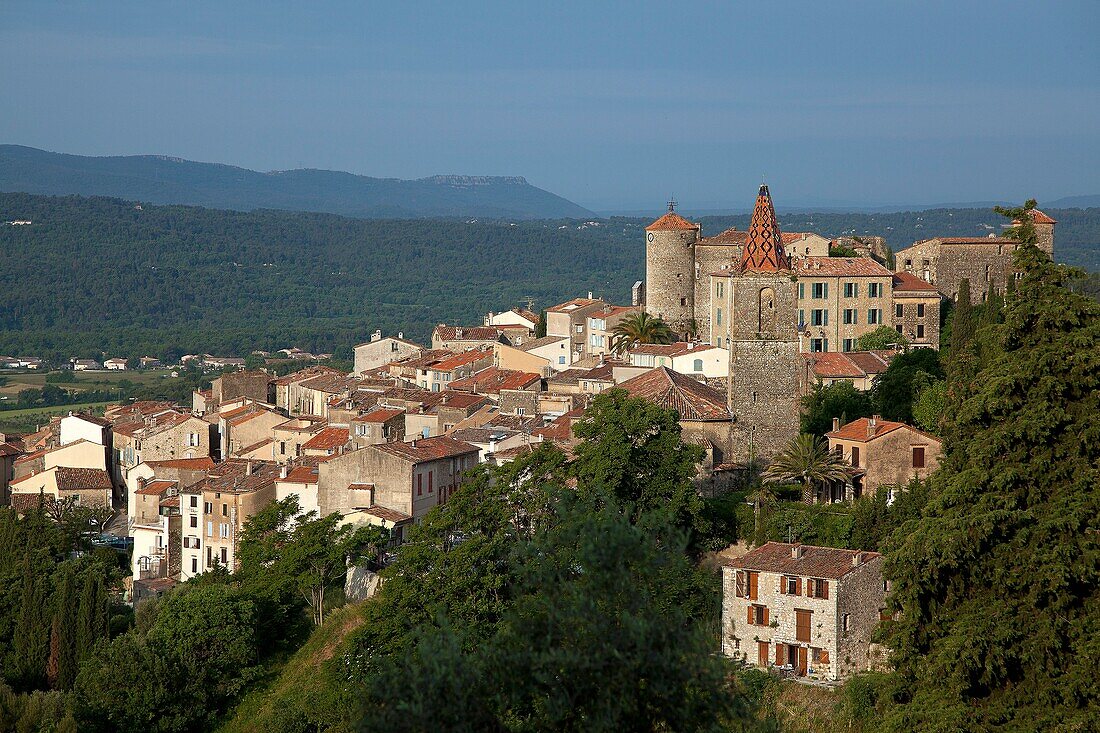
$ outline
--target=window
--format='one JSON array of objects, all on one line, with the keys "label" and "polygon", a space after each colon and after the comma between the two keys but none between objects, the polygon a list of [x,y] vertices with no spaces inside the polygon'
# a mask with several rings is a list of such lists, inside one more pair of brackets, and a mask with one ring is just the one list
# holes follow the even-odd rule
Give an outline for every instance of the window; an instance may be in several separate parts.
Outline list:
[{"label": "window", "polygon": [[417,496],[422,496],[423,492],[423,477],[420,473],[417,476]]},{"label": "window", "polygon": [[693,363],[693,370],[696,372],[703,372],[703,359],[695,359]]},{"label": "window", "polygon": [[213,528],[213,522],[209,520],[206,523],[206,536],[210,537],[213,536],[214,531]]},{"label": "window", "polygon": [[798,285],[798,299],[804,299],[805,297],[804,287],[804,283],[799,282]]},{"label": "window", "polygon": [[860,465],[860,450],[858,446],[853,446],[851,452],[851,465],[858,468]]},{"label": "window", "polygon": [[817,353],[828,352],[828,339],[816,338],[811,339],[811,352]]},{"label": "window", "polygon": [[228,561],[227,548],[223,547],[220,550],[220,560],[223,565],[228,565]]},{"label": "window", "polygon": [[211,502],[204,502],[204,514],[212,514],[213,510],[213,506]]},{"label": "window", "polygon": [[844,309],[843,314],[843,321],[844,325],[852,325],[858,323],[857,309]]},{"label": "window", "polygon": [[229,524],[225,523],[221,523],[219,526],[219,534],[220,538],[224,539],[228,539],[230,534],[229,529],[230,529]]},{"label": "window", "polygon": [[912,259],[906,259],[905,262],[905,267],[910,268],[912,267],[912,263],[913,263]]},{"label": "window", "polygon": [[823,579],[815,579],[807,580],[807,596],[823,599],[828,599],[828,581]]},{"label": "window", "polygon": [[429,495],[433,494],[433,471],[428,471],[428,493]]},{"label": "window", "polygon": [[810,325],[815,326],[828,326],[828,309],[816,309],[811,311],[811,318]]},{"label": "window", "polygon": [[903,304],[899,303],[895,305],[895,313],[896,317],[901,318],[903,317]]},{"label": "window", "polygon": [[765,626],[769,624],[769,613],[767,607],[759,604],[753,604],[748,606],[747,621],[750,625],[761,625]]},{"label": "window", "polygon": [[367,434],[366,426],[362,424],[357,424],[355,427],[355,435],[359,436],[363,436]]},{"label": "window", "polygon": [[716,312],[716,325],[721,327],[722,321],[722,309],[717,307]]},{"label": "window", "polygon": [[566,363],[566,357],[563,355],[558,357],[558,364],[561,365],[565,365]]},{"label": "window", "polygon": [[781,583],[781,589],[784,594],[791,595],[801,595],[801,579],[793,576],[783,576]]},{"label": "window", "polygon": [[796,621],[796,640],[802,642],[809,642],[811,635],[811,627],[812,611],[809,610],[795,609]]},{"label": "window", "polygon": [[198,502],[198,497],[197,495],[194,495],[190,496],[190,506],[193,508],[197,508]]},{"label": "window", "polygon": [[517,416],[525,416],[525,412],[526,408],[524,407],[517,407],[516,412]]},{"label": "window", "polygon": [[867,316],[867,323],[870,325],[874,325],[882,323],[881,314],[881,309],[868,309]]},{"label": "window", "polygon": [[828,297],[828,283],[811,283],[811,297],[815,299],[823,299]]},{"label": "window", "polygon": [[197,528],[198,526],[198,517],[194,515],[190,516],[190,527],[193,528]]},{"label": "window", "polygon": [[199,446],[199,439],[200,437],[198,433],[188,433],[188,447],[195,447]]},{"label": "window", "polygon": [[680,300],[680,305],[682,306],[686,306],[687,304],[687,298],[685,297],[681,297]]},{"label": "window", "polygon": [[426,438],[430,437],[430,427],[426,426],[422,428],[421,432],[421,436],[422,438]]},{"label": "window", "polygon": [[758,596],[758,591],[759,573],[755,571],[738,570],[736,574],[735,583],[735,595],[738,597],[747,598],[751,600],[756,600]]},{"label": "window", "polygon": [[224,503],[222,505],[222,516],[228,516],[228,505]]},{"label": "window", "polygon": [[921,303],[917,305],[917,317],[925,317],[925,304]]},{"label": "window", "polygon": [[804,314],[804,310],[800,309],[798,312],[798,325],[799,329],[803,329],[806,323]]},{"label": "window", "polygon": [[925,468],[925,447],[912,447],[912,468]]},{"label": "window", "polygon": [[850,282],[844,283],[844,298],[853,298],[858,297],[859,291],[859,287],[858,283]]},{"label": "window", "polygon": [[917,338],[925,338],[925,326],[922,324],[918,324],[916,328],[916,334]]},{"label": "window", "polygon": [[842,616],[842,630],[845,635],[849,634],[850,628],[850,614],[845,612]]},{"label": "window", "polygon": [[582,327],[584,326],[579,324],[575,326],[575,332],[578,333],[583,333],[584,327]]},{"label": "window", "polygon": [[724,284],[722,281],[718,281],[716,285],[716,296],[720,298],[723,297],[724,291]]},{"label": "window", "polygon": [[198,558],[192,558],[191,563],[191,572],[195,575],[198,571]]},{"label": "window", "polygon": [[843,340],[843,344],[842,349],[845,352],[851,352],[854,348],[854,339],[848,338]]},{"label": "window", "polygon": [[882,293],[882,287],[881,283],[876,283],[872,282],[867,284],[867,296],[871,298],[876,298],[881,297]]}]

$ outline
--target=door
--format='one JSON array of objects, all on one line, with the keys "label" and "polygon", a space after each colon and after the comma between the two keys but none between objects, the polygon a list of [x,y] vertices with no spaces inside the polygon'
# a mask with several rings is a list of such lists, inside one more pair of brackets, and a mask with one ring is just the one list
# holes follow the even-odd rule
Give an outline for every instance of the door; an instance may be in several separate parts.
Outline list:
[{"label": "door", "polygon": [[758,666],[765,667],[769,666],[769,644],[766,642],[758,642]]},{"label": "door", "polygon": [[807,674],[808,664],[808,648],[803,646],[798,648],[798,676],[804,676]]}]

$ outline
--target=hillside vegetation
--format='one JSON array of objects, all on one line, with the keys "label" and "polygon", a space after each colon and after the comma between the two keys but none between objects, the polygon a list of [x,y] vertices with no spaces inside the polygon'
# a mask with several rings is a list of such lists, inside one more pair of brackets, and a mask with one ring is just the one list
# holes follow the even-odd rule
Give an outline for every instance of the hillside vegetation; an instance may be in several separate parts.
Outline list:
[{"label": "hillside vegetation", "polygon": [[[628,301],[631,284],[644,277],[644,228],[648,219],[511,221],[364,220],[317,213],[266,211],[243,212],[178,206],[140,206],[117,199],[0,194],[0,221],[32,220],[29,226],[0,226],[0,280],[8,285],[0,307],[0,353],[46,356],[155,356],[172,359],[184,353],[244,354],[294,345],[311,351],[343,354],[377,328],[424,341],[438,322],[478,323],[486,312],[520,305],[530,295],[537,310],[590,291],[619,303]],[[788,215],[780,224],[787,231],[816,231],[826,235],[882,233],[895,249],[932,234],[976,235],[1001,229],[996,215],[982,210],[942,210],[916,213]],[[1100,209],[1049,211],[1059,220],[1056,242],[1058,260],[1100,270]],[[747,227],[747,217],[704,218],[704,233],[711,234],[732,225]]]}]

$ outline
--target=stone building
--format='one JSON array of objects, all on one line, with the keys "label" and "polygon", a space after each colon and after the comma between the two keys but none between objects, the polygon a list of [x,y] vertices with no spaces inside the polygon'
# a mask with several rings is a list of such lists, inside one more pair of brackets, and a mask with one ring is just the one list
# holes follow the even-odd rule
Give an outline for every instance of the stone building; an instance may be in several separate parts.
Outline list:
[{"label": "stone building", "polygon": [[[1013,276],[1013,255],[1018,244],[1017,240],[990,235],[989,237],[942,237],[919,241],[895,254],[895,270],[913,275],[935,286],[940,293],[956,301],[960,283],[965,279],[969,281],[972,305],[982,303],[991,291],[1005,293],[1008,278]],[[1039,248],[1053,258],[1055,220],[1037,209],[1030,213],[1036,230]]]},{"label": "stone building", "polygon": [[[833,430],[827,434],[830,450],[847,458],[855,472],[851,485],[852,499],[865,494],[872,497],[882,487],[903,488],[910,480],[927,478],[938,466],[942,450],[942,441],[934,436],[904,423],[885,420],[876,415],[869,418],[861,418],[841,426],[839,419],[834,419]],[[829,498],[850,498],[842,496]]]},{"label": "stone building", "polygon": [[211,397],[214,405],[240,397],[245,397],[251,400],[259,402],[272,403],[274,398],[273,378],[265,372],[256,370],[225,373],[213,380],[211,384]]},{"label": "stone building", "polygon": [[419,355],[424,349],[419,345],[404,339],[402,332],[395,337],[383,337],[380,331],[376,330],[371,336],[370,341],[356,345],[354,349],[354,359],[353,374],[359,374],[408,357]]},{"label": "stone building", "polygon": [[721,652],[727,656],[766,668],[772,666],[789,671],[797,677],[839,681],[869,668],[871,637],[886,603],[882,568],[883,558],[879,553],[773,542],[769,542],[739,558],[724,561],[722,572],[723,584]]},{"label": "stone building", "polygon": [[855,351],[858,338],[892,322],[892,273],[873,259],[858,257],[803,257],[793,260],[798,278],[798,329],[800,333],[800,350],[804,352]]},{"label": "stone building", "polygon": [[557,366],[561,368],[578,360],[586,353],[588,348],[587,330],[587,320],[589,316],[603,310],[608,304],[601,299],[592,297],[590,292],[588,298],[576,298],[548,308],[546,312],[546,337],[565,337],[569,339],[569,358],[562,362],[560,354],[555,353],[558,358]]},{"label": "stone building", "polygon": [[940,313],[942,296],[935,286],[907,272],[899,272],[892,275],[894,316],[893,323],[896,330],[906,338],[911,346],[918,348],[939,348],[940,340]]},{"label": "stone building", "polygon": [[509,343],[503,331],[496,327],[484,326],[466,327],[441,324],[432,331],[432,349],[443,350],[462,351],[472,349],[491,349],[495,343]]},{"label": "stone building", "polygon": [[734,416],[739,454],[735,460],[744,460],[756,457],[769,458],[785,448],[799,430],[800,399],[804,384],[797,332],[794,325],[796,306],[796,279],[784,248],[768,186],[761,185],[740,259],[730,276],[724,277],[730,359],[730,375],[727,388],[728,406]]}]

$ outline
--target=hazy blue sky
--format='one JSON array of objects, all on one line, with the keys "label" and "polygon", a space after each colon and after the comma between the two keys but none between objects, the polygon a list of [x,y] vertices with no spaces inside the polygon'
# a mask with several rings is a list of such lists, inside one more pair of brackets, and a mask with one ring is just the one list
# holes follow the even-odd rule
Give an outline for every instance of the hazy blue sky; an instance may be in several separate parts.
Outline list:
[{"label": "hazy blue sky", "polygon": [[591,208],[660,208],[671,191],[686,208],[749,206],[763,174],[778,203],[928,203],[1100,193],[1100,2],[824,2],[504,2],[464,3],[378,2],[56,3],[0,1],[0,141],[91,155],[157,153],[265,170],[310,167],[407,178],[443,173],[518,175]]}]

